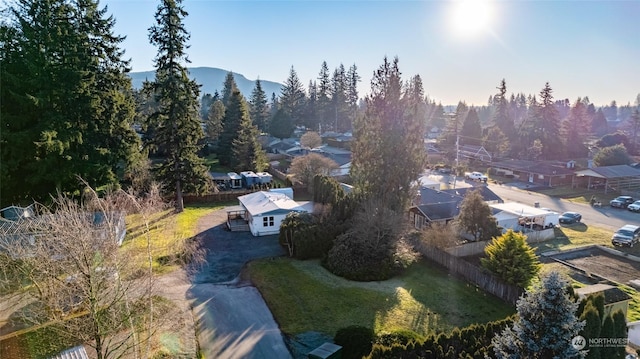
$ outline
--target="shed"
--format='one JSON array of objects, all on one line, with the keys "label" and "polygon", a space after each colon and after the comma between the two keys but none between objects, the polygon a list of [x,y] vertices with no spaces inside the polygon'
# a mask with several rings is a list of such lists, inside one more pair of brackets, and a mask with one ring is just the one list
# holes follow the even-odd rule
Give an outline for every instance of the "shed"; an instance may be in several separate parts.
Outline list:
[{"label": "shed", "polygon": [[242,188],[242,176],[241,176],[234,172],[229,172],[227,174],[229,178],[229,187],[232,189],[237,189]]},{"label": "shed", "polygon": [[254,186],[255,185],[259,185],[260,183],[260,179],[258,175],[252,171],[244,171],[239,174],[241,175],[243,184],[245,188],[250,188]]},{"label": "shed", "polygon": [[260,184],[269,184],[272,182],[273,178],[271,174],[267,172],[256,172],[258,173],[254,173],[258,176],[258,180]]},{"label": "shed", "polygon": [[611,189],[618,191],[640,192],[640,169],[634,167],[629,165],[616,165],[614,166],[608,166],[594,167],[576,172],[577,181],[574,185],[578,184],[583,185],[587,188],[604,188],[604,193]]},{"label": "shed", "polygon": [[[520,230],[524,228],[537,229],[552,227],[558,224],[558,214],[547,210],[529,206],[520,203],[511,202],[507,203],[490,204],[488,205],[493,209],[494,215],[498,219],[498,225],[506,229]],[[513,220],[514,216],[518,216],[518,223],[513,227]]]},{"label": "shed", "polygon": [[604,302],[605,316],[610,315],[619,310],[623,312],[626,318],[627,315],[628,305],[632,298],[626,293],[617,287],[612,285],[599,283],[575,289],[574,292],[581,298],[585,298],[591,295],[596,295],[602,293],[604,297]]}]

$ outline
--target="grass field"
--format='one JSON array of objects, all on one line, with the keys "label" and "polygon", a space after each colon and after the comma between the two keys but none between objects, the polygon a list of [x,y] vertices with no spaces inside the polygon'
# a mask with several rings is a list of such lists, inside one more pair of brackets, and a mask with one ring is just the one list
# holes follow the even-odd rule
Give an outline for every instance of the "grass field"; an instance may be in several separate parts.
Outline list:
[{"label": "grass field", "polygon": [[372,328],[378,333],[398,329],[409,329],[421,334],[445,331],[475,323],[482,323],[503,318],[515,312],[513,307],[492,296],[486,294],[472,286],[449,275],[439,267],[435,267],[424,262],[414,264],[404,275],[384,282],[353,282],[333,275],[327,271],[316,261],[299,261],[286,258],[251,262],[248,267],[249,276],[261,292],[284,333],[295,335],[307,331],[319,331],[332,335],[340,328],[350,325],[361,325]]}]

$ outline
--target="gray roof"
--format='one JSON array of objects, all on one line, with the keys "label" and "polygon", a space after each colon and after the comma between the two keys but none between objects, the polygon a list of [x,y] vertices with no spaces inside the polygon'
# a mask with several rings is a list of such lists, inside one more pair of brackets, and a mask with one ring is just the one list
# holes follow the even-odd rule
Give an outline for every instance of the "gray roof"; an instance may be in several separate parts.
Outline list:
[{"label": "gray roof", "polygon": [[424,187],[420,189],[420,203],[415,207],[430,220],[445,220],[454,218],[458,215],[460,211],[459,207],[465,196],[473,190],[480,190],[480,193],[486,202],[498,202],[503,203],[502,199],[498,196],[486,186],[480,187],[469,187],[445,190],[435,190]]},{"label": "gray roof", "polygon": [[615,165],[613,166],[609,166],[593,167],[589,169],[581,171],[577,171],[576,174],[596,177],[607,178],[637,177],[636,176],[640,177],[640,169],[633,167],[629,165]]},{"label": "gray roof", "polygon": [[66,350],[50,358],[51,359],[89,359],[89,357],[84,347],[82,346],[77,346]]},{"label": "gray roof", "polygon": [[513,159],[499,162],[494,162],[492,165],[493,168],[501,168],[521,172],[525,172],[539,174],[547,176],[557,176],[574,174],[574,170],[566,168],[566,166],[562,166],[555,163],[550,163],[539,161],[518,160]]}]

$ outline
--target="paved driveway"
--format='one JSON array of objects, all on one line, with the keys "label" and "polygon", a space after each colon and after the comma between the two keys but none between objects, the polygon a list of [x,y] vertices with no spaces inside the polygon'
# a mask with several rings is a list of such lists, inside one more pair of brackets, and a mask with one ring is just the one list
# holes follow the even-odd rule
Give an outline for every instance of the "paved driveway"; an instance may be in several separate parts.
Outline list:
[{"label": "paved driveway", "polygon": [[245,263],[253,259],[285,255],[284,249],[278,244],[277,236],[254,237],[248,232],[229,232],[223,228],[227,213],[221,210],[204,217],[198,225],[199,235],[207,251],[207,264],[200,269],[193,279],[193,284],[186,295],[192,300],[194,317],[198,326],[198,338],[201,351],[205,358],[291,358],[278,326],[260,294],[256,288],[238,280],[238,276]]}]

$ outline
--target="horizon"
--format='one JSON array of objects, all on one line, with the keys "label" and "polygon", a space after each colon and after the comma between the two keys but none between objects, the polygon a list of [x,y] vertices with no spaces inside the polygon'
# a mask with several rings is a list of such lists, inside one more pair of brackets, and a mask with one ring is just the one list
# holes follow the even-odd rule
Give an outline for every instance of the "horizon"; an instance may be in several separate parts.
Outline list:
[{"label": "horizon", "polygon": [[[347,68],[355,63],[361,78],[358,88],[361,99],[368,93],[373,72],[381,65],[385,56],[392,60],[397,55],[403,82],[415,75],[421,75],[425,96],[444,105],[456,105],[460,100],[475,106],[486,105],[490,95],[494,96],[502,78],[506,80],[508,94],[537,95],[548,81],[556,100],[567,99],[573,104],[578,97],[588,97],[595,106],[606,106],[615,100],[618,106],[636,104],[640,89],[640,73],[637,69],[637,61],[640,57],[640,42],[636,39],[640,25],[633,17],[640,12],[640,0],[618,1],[559,1],[555,2],[466,0],[462,1],[234,1],[203,1],[184,1],[182,5],[189,14],[184,20],[185,29],[191,34],[187,54],[191,62],[182,64],[188,67],[213,67],[240,74],[251,80],[257,79],[285,83],[292,65],[306,91],[310,80],[316,81],[323,61],[327,62],[331,74],[341,63]],[[153,71],[157,49],[148,43],[148,28],[155,24],[154,14],[159,2],[151,0],[104,0],[99,3],[100,8],[108,7],[107,14],[115,17],[114,33],[127,37],[121,45],[125,52],[124,59],[131,59],[131,72]]]}]

